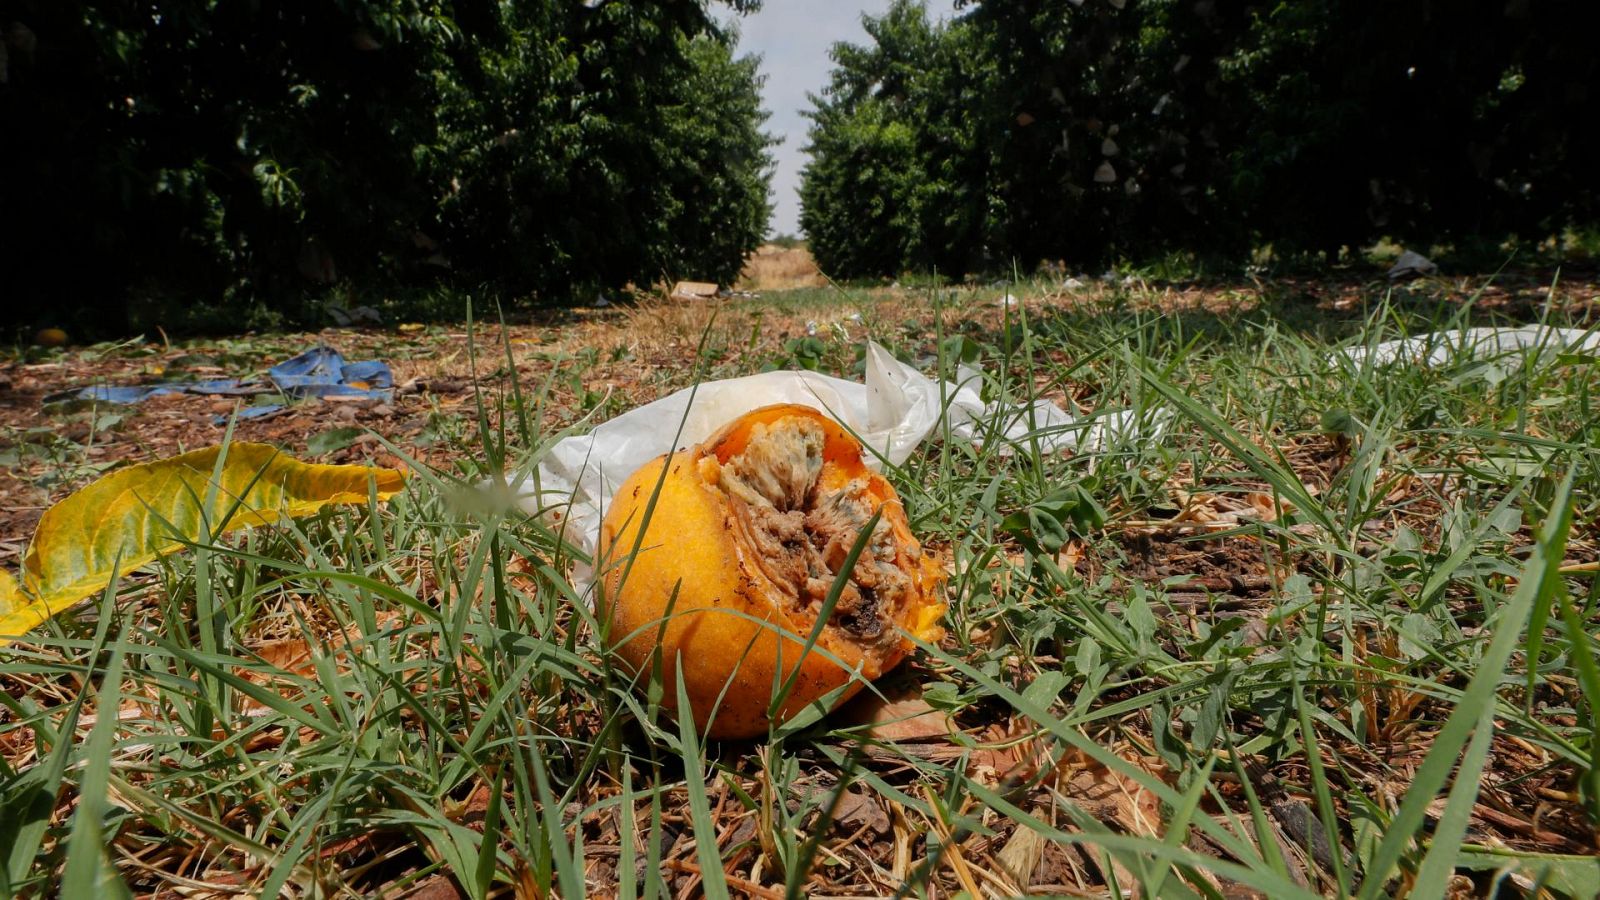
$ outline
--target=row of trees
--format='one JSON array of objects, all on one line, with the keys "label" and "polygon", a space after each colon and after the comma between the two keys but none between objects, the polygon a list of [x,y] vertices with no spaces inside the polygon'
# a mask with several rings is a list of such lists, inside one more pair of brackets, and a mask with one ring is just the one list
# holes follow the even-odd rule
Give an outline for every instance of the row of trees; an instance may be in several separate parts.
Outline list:
[{"label": "row of trees", "polygon": [[[440,281],[504,296],[559,302],[601,289],[677,276],[730,278],[767,229],[771,139],[762,132],[757,59],[738,57],[704,3],[684,0],[323,0],[81,0],[0,0],[0,252],[7,273],[0,318],[27,321],[72,310],[110,330],[141,297],[175,297],[235,309],[246,302],[290,309],[306,301],[308,285],[355,279],[371,293],[386,285]],[[758,0],[728,0],[735,12],[749,11]]]},{"label": "row of trees", "polygon": [[810,162],[802,180],[802,226],[823,269],[843,277],[934,270],[955,275],[1061,259],[1080,264],[1182,250],[1236,259],[1267,243],[1281,252],[1336,252],[1386,236],[1421,243],[1538,239],[1574,225],[1593,225],[1600,205],[1600,57],[1590,46],[1600,15],[1592,0],[1518,0],[1461,4],[1400,0],[1375,6],[1354,0],[972,0],[951,20],[931,23],[921,3],[898,0],[885,16],[866,21],[870,44],[835,46],[832,78],[811,111]]}]

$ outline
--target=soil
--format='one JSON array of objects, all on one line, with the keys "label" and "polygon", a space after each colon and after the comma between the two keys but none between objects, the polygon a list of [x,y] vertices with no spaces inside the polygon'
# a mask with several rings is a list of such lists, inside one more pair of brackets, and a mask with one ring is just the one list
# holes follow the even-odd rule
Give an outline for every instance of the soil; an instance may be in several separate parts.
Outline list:
[{"label": "soil", "polygon": [[[547,396],[538,425],[545,434],[591,416],[603,418],[682,386],[694,375],[685,364],[703,346],[722,355],[705,377],[747,373],[768,362],[783,363],[786,343],[817,328],[841,328],[855,340],[868,334],[851,316],[853,301],[882,323],[916,322],[912,345],[927,346],[935,316],[925,293],[889,288],[847,295],[836,309],[751,308],[744,299],[628,305],[553,313],[507,326],[352,329],[188,342],[28,351],[0,360],[0,566],[15,569],[39,516],[51,504],[115,465],[158,458],[221,442],[237,400],[180,395],[153,399],[136,406],[86,408],[44,404],[46,396],[94,383],[133,384],[170,378],[180,369],[201,378],[253,375],[319,341],[351,358],[389,361],[399,387],[392,402],[307,401],[269,418],[236,422],[232,439],[268,442],[309,460],[404,465],[403,455],[444,469],[463,465],[481,409],[495,428],[502,399],[514,388]],[[1089,579],[1107,575],[1162,595],[1153,612],[1194,624],[1195,639],[1224,615],[1242,617],[1245,635],[1263,634],[1275,584],[1318,561],[1276,558],[1250,537],[1211,537],[1207,524],[1232,514],[1271,515],[1271,507],[1203,494],[1205,485],[1188,485],[1195,493],[1133,521],[1119,518],[1119,553],[1098,556],[1064,547],[1061,562]],[[894,753],[861,752],[873,775],[910,793],[927,787],[905,757],[969,763],[975,776],[1012,801],[1032,803],[1017,787],[1035,777],[1124,831],[1142,834],[1160,814],[1150,793],[1087,760],[1064,759],[1055,773],[1038,773],[1041,745],[977,704],[950,718],[919,700],[900,700],[882,720],[920,722]],[[1532,744],[1497,735],[1491,750],[1495,763],[1474,814],[1467,840],[1546,852],[1591,853],[1593,846],[1565,770]],[[1133,286],[1142,302],[1162,311],[1225,315],[1269,301],[1299,304],[1332,323],[1357,317],[1385,286],[1355,276],[1258,284]],[[924,848],[929,822],[911,822],[869,793],[851,795],[834,812],[835,843],[848,857],[833,888],[871,894],[879,882],[848,883],[849,873],[886,872],[905,879],[903,860]],[[1413,772],[1428,750],[1441,708],[1419,694],[1374,682],[1369,740],[1328,744],[1355,771]],[[1467,302],[1516,318],[1539,311],[1550,272],[1482,280],[1435,280],[1398,289],[1416,302]],[[593,804],[583,821],[589,882],[600,891],[615,885],[623,835],[612,809]],[[1261,798],[1272,820],[1289,836],[1284,854],[1319,853],[1307,796],[1283,787]],[[1037,890],[1068,889],[1107,859],[1045,842],[1032,875]],[[1005,288],[964,288],[951,329],[999,333],[1015,310],[995,302]],[[711,800],[723,848],[746,845],[756,826],[725,778],[716,780]],[[1341,447],[1319,438],[1282,450],[1309,486],[1319,487],[1342,465]],[[668,822],[664,855],[681,895],[692,893],[700,878],[693,834]],[[1082,313],[1107,300],[1104,287],[1027,296],[1021,305],[1030,315]],[[978,812],[993,834],[962,845],[977,858],[1004,857],[1010,847],[1025,848],[1027,835],[991,810]],[[1096,724],[1094,737],[1119,756],[1145,761],[1149,744],[1140,727],[1108,719]],[[730,885],[754,896],[770,896],[751,872],[758,848],[726,852]],[[369,859],[395,849],[402,836],[379,834],[328,850],[330,860]],[[1600,283],[1567,274],[1560,283],[1564,303],[1586,308],[1600,298]],[[829,791],[838,768],[800,747],[806,785]],[[1308,783],[1300,762],[1251,776],[1266,789]],[[454,884],[436,875],[417,884],[414,896],[455,897]],[[464,821],[479,828],[486,794],[463,799]],[[1050,386],[1058,400],[1087,400],[1094,386]],[[1600,557],[1592,541],[1580,539],[1569,549],[1580,562]],[[1359,787],[1392,800],[1404,783],[1373,783]],[[1438,511],[1420,502],[1411,509],[1418,530]],[[671,811],[687,808],[681,791],[662,798]],[[0,748],[9,759],[29,748]],[[918,671],[913,684],[936,680]],[[945,730],[965,731],[958,743]]]}]

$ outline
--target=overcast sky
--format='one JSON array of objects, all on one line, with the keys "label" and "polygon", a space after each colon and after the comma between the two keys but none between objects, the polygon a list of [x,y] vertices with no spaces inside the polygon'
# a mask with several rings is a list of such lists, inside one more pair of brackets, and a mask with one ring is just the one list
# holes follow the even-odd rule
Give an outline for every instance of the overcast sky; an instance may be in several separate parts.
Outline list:
[{"label": "overcast sky", "polygon": [[784,142],[773,150],[777,165],[772,184],[775,209],[771,226],[773,233],[798,234],[799,201],[796,192],[805,158],[801,149],[806,143],[807,120],[800,113],[809,107],[807,92],[820,92],[832,66],[827,53],[834,41],[866,42],[866,34],[861,25],[861,14],[882,15],[891,0],[765,0],[760,12],[738,19],[740,54],[757,53],[763,58],[763,73],[768,77],[763,89],[764,107],[772,113],[765,128]]}]

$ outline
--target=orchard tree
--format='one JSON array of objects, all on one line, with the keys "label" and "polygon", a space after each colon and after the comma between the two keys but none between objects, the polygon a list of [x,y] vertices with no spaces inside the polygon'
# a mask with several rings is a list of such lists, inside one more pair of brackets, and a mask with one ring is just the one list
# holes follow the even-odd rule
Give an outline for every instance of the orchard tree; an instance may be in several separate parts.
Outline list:
[{"label": "orchard tree", "polygon": [[871,45],[836,44],[831,52],[836,66],[821,96],[812,96],[809,162],[801,177],[802,226],[821,269],[841,277],[886,276],[908,269],[939,271],[957,276],[985,263],[989,216],[990,111],[986,103],[993,67],[975,30],[933,24],[922,4],[899,0],[881,17],[863,19]]},{"label": "orchard tree", "polygon": [[238,327],[245,308],[274,308],[296,316],[328,282],[351,281],[363,295],[408,282],[453,284],[546,303],[593,297],[592,291],[687,272],[726,274],[762,237],[769,163],[758,98],[758,62],[734,59],[731,41],[701,2],[534,0],[509,4],[486,0],[171,0],[167,2],[0,0],[0,232],[13,302],[1,314],[26,323],[38,309],[78,311],[82,324],[113,330],[129,305],[215,311],[214,321]]},{"label": "orchard tree", "polygon": [[1379,17],[1355,0],[1306,0],[1297,3],[1177,0],[970,0],[952,21],[933,24],[920,4],[898,0],[885,16],[867,21],[870,44],[836,46],[831,81],[814,105],[802,219],[823,266],[838,275],[879,275],[907,269],[1028,269],[1046,258],[1087,266],[1178,251],[1238,262],[1254,247],[1270,245],[1281,253],[1336,255],[1383,237],[1495,248],[1506,238],[1534,241],[1569,228],[1593,227],[1600,212],[1600,169],[1588,163],[1600,149],[1600,62],[1587,36],[1600,31],[1600,8],[1580,0],[1526,0],[1456,9],[1425,0],[1395,0]]}]

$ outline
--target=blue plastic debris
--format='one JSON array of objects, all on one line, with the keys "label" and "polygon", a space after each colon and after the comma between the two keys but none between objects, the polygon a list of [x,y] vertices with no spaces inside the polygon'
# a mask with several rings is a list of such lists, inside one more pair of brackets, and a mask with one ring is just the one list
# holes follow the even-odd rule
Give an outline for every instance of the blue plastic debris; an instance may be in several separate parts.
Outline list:
[{"label": "blue plastic debris", "polygon": [[373,397],[386,401],[392,397],[393,378],[390,368],[382,361],[366,361],[347,364],[341,354],[328,346],[318,346],[269,369],[269,377],[278,388],[292,397],[353,396]]},{"label": "blue plastic debris", "polygon": [[[235,417],[240,420],[247,420],[268,417],[284,411],[288,408],[281,404],[271,404],[266,405],[246,407],[237,411]],[[226,423],[230,417],[222,415],[213,416],[214,424],[222,425]]]},{"label": "blue plastic debris", "polygon": [[[156,396],[179,394],[249,397],[278,392],[295,399],[332,396],[363,397],[389,402],[393,396],[393,376],[388,364],[376,360],[347,363],[339,352],[330,347],[319,345],[268,369],[268,380],[219,379],[187,382],[167,382],[130,386],[98,385],[59,393],[45,398],[46,403],[76,400],[121,404],[135,404]],[[238,419],[266,417],[282,409],[282,404],[252,406],[238,411]]]},{"label": "blue plastic debris", "polygon": [[155,396],[185,393],[213,395],[253,396],[261,392],[260,385],[232,380],[209,380],[194,382],[169,382],[136,386],[119,386],[99,385],[46,397],[45,402],[59,402],[65,400],[86,400],[119,404],[134,404]]},{"label": "blue plastic debris", "polygon": [[182,389],[166,385],[150,385],[129,387],[107,386],[96,386],[46,396],[44,402],[49,403],[73,400],[81,400],[121,404],[132,404],[140,402],[151,397],[181,393]]}]

